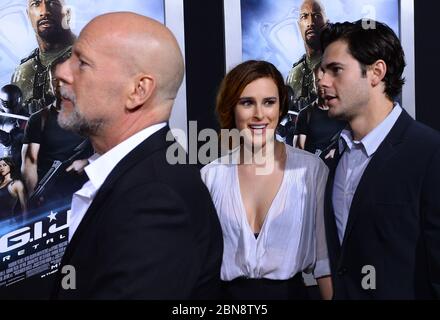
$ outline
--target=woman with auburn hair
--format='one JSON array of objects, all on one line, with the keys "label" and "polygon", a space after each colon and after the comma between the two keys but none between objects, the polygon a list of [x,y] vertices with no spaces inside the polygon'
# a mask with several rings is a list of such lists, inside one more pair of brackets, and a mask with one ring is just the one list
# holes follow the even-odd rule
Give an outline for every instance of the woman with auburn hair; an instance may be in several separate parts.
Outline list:
[{"label": "woman with auburn hair", "polygon": [[13,217],[14,213],[14,208],[18,200],[21,207],[21,212],[25,214],[27,210],[26,201],[26,197],[24,185],[20,180],[13,178],[13,174],[15,166],[11,158],[4,157],[6,158],[0,158],[0,220],[8,219]]},{"label": "woman with auburn hair", "polygon": [[223,80],[217,96],[216,109],[222,129],[238,129],[241,137],[239,145],[232,146],[230,153],[205,166],[201,171],[202,177],[210,192],[218,213],[224,237],[224,248],[221,275],[225,299],[309,299],[302,277],[302,272],[313,273],[319,285],[322,297],[330,300],[332,291],[323,217],[324,192],[328,171],[325,165],[317,156],[275,141],[275,130],[286,110],[286,91],[282,75],[270,62],[252,60],[240,64],[230,71]]}]

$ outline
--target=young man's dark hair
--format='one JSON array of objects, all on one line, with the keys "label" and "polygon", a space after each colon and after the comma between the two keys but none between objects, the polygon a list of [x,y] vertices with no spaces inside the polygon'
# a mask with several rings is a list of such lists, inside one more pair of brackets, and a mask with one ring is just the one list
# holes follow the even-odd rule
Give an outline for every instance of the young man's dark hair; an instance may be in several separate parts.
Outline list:
[{"label": "young man's dark hair", "polygon": [[372,20],[359,20],[353,23],[349,22],[335,23],[324,30],[321,35],[321,44],[323,52],[327,46],[336,41],[340,40],[345,41],[348,45],[349,52],[355,59],[359,61],[363,75],[365,75],[368,66],[381,59],[386,63],[387,71],[383,80],[385,84],[385,92],[389,99],[392,100],[399,95],[405,80],[402,76],[403,71],[406,66],[404,52],[398,38],[392,29],[384,23]]}]

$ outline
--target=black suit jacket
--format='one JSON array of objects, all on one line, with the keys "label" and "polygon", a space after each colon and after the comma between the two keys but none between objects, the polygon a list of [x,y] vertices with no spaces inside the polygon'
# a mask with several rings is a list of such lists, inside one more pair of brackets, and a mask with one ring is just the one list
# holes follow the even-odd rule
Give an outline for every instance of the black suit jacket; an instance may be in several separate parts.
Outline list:
[{"label": "black suit jacket", "polygon": [[119,162],[102,185],[67,247],[61,264],[60,272],[66,264],[73,266],[76,272],[76,289],[64,290],[61,285],[63,277],[71,272],[59,273],[53,293],[53,298],[64,299],[206,299],[217,298],[220,284],[220,273],[223,245],[221,229],[213,203],[196,167],[191,165],[169,164],[167,160],[167,149],[173,142],[166,142],[166,135],[169,130],[168,126],[149,137]]},{"label": "black suit jacket", "polygon": [[[333,279],[335,299],[427,299],[440,297],[440,137],[439,133],[413,120],[404,110],[390,132],[379,147],[366,168],[357,188],[352,203],[342,245],[339,240],[333,210],[332,195],[335,171],[340,156],[331,164],[325,199],[325,216],[327,240]],[[375,289],[364,290],[364,287],[371,288],[375,277]],[[374,266],[375,274],[370,267],[363,266]]]}]

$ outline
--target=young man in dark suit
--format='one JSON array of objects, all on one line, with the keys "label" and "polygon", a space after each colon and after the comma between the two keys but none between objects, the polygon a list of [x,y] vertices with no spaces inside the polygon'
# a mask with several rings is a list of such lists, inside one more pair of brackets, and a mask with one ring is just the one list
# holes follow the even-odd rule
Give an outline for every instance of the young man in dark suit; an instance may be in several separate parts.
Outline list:
[{"label": "young man in dark suit", "polygon": [[352,23],[337,23],[321,35],[324,53],[320,72],[318,76],[319,86],[326,104],[329,108],[329,116],[348,121],[348,127],[341,133],[338,154],[334,161],[327,186],[325,207],[327,240],[333,276],[335,299],[431,299],[440,297],[440,137],[439,133],[413,120],[394,99],[400,93],[404,80],[402,76],[405,65],[403,49],[395,33],[386,25],[371,20]]},{"label": "young man in dark suit", "polygon": [[[92,20],[83,30],[73,48],[71,58],[57,67],[56,73],[62,102],[58,121],[62,127],[89,136],[97,154],[90,159],[90,165],[85,168],[89,181],[73,195],[69,234],[70,241],[59,269],[69,270],[64,276],[61,272],[53,296],[62,299],[209,299],[217,297],[220,281],[219,277],[222,253],[222,237],[219,222],[209,194],[201,180],[198,168],[188,165],[171,165],[166,151],[173,142],[167,142],[168,122],[174,101],[183,78],[183,58],[175,38],[165,26],[151,19],[127,12],[102,15]],[[75,278],[66,279],[73,271]]]}]

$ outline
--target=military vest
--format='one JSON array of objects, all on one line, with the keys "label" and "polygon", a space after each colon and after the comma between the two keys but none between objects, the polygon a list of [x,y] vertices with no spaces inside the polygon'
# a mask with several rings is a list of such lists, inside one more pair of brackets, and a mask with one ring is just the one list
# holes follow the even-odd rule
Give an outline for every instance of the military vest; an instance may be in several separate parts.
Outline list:
[{"label": "military vest", "polygon": [[16,69],[11,79],[11,83],[17,86],[21,89],[23,96],[23,100],[22,107],[31,114],[53,103],[55,99],[55,94],[54,89],[50,82],[51,78],[51,73],[53,66],[69,57],[71,52],[71,46],[68,46],[59,50],[42,54],[37,47],[29,56],[21,60],[20,64]]}]

